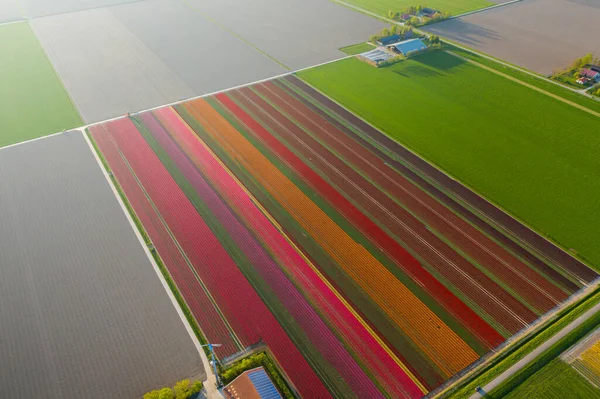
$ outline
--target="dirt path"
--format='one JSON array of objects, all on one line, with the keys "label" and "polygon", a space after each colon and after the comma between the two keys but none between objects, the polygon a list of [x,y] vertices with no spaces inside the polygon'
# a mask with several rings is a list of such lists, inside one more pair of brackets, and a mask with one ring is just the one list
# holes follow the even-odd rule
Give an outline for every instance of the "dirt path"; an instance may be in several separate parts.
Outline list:
[{"label": "dirt path", "polygon": [[572,106],[597,117],[600,117],[600,113],[589,109],[581,105],[566,99],[558,95],[551,93],[531,84],[522,81],[516,78],[498,71],[497,70],[457,54],[451,51],[446,51],[446,53],[450,54],[460,59],[472,64],[476,65],[481,68],[498,75],[522,85],[536,91],[546,95],[564,103],[568,104]]}]

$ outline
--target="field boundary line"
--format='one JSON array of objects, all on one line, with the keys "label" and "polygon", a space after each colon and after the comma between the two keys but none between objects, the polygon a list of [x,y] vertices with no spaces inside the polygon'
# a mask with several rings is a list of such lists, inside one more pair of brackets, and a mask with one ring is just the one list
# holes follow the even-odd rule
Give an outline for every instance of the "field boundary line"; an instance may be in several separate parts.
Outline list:
[{"label": "field boundary line", "polygon": [[212,373],[212,368],[204,351],[199,341],[179,305],[174,295],[151,254],[139,230],[135,224],[132,217],[126,207],[123,201],[100,159],[93,146],[87,133],[82,129],[76,129],[76,131],[82,134],[102,173],[105,179],[112,191],[132,229],[159,279],[163,287],[176,310],[199,354],[204,367],[207,378],[212,377],[216,382],[216,377]]},{"label": "field boundary line", "polygon": [[[504,3],[497,4],[493,5],[483,8],[462,13],[455,16],[450,16],[447,20],[455,19],[458,18],[490,10],[510,5],[516,3],[522,2],[524,0],[512,0]],[[442,22],[444,21],[439,21]]]},{"label": "field boundary line", "polygon": [[[354,55],[346,55],[339,58],[314,65],[302,68],[251,82],[199,95],[163,104],[153,107],[137,111],[130,113],[133,115],[156,110],[165,107],[174,106],[198,99],[213,96],[220,93],[224,93],[261,83],[282,78],[300,72],[333,63],[354,57]],[[12,147],[52,137],[66,132],[79,130],[82,131],[91,127],[94,126],[121,119],[127,116],[127,114],[95,122],[93,122],[77,127],[66,129],[64,131],[52,133],[31,139],[11,144],[4,146],[0,146],[0,151]],[[78,114],[79,114],[78,108],[75,108]]]},{"label": "field boundary line", "polygon": [[597,117],[600,117],[600,113],[592,110],[558,95],[549,92],[534,85],[525,82],[519,79],[512,76],[506,74],[495,69],[470,59],[459,55],[449,50],[445,50],[445,52],[464,61],[477,66],[481,68],[531,89],[555,99],[564,103],[572,106]]},{"label": "field boundary line", "polygon": [[273,61],[288,71],[292,69],[263,50],[232,30],[221,24],[201,11],[196,7],[190,4],[185,0],[180,1],[188,8],[219,28],[235,37],[239,40]]}]

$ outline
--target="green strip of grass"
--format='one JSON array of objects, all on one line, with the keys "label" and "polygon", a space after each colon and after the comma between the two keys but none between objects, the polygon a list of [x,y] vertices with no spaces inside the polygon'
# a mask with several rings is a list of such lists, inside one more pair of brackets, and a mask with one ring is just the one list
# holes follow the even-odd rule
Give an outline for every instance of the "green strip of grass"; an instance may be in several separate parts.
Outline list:
[{"label": "green strip of grass", "polygon": [[348,59],[300,72],[299,76],[428,160],[553,240],[596,266],[600,266],[600,231],[589,220],[589,215],[600,214],[600,202],[591,200],[600,196],[600,172],[596,154],[600,146],[599,119],[576,108],[440,51],[436,51],[384,68],[374,68],[354,58]]},{"label": "green strip of grass", "polygon": [[[600,325],[600,313],[597,313],[571,332],[532,362],[515,374],[507,381],[488,395],[492,398],[497,399],[508,397],[520,397],[517,392],[522,388],[526,389],[535,383],[535,378],[529,381],[536,373],[540,372],[553,361],[562,353]],[[573,397],[580,397],[575,395]]]},{"label": "green strip of grass", "polygon": [[446,392],[441,398],[468,398],[474,391],[477,386],[483,386],[512,366],[524,357],[595,305],[600,301],[600,290],[596,290],[593,294],[589,295],[561,312],[555,318],[534,334],[528,336],[511,346],[492,361],[476,375],[472,378],[465,381],[453,389]]},{"label": "green strip of grass", "polygon": [[556,359],[547,366],[535,374],[505,397],[507,399],[516,399],[520,398],[537,399],[554,399],[577,398],[596,398],[600,397],[600,390],[595,387],[569,365],[558,359]]},{"label": "green strip of grass", "polygon": [[33,32],[27,22],[22,22],[0,26],[0,47],[2,51],[2,59],[0,63],[0,147],[36,138],[83,125],[80,117]]},{"label": "green strip of grass", "polygon": [[421,5],[432,8],[455,15],[474,10],[480,9],[494,5],[495,3],[488,0],[427,0],[423,1],[411,0],[343,0],[348,3],[387,18],[390,10],[399,12],[408,7]]},{"label": "green strip of grass", "polygon": [[374,49],[375,47],[367,42],[363,43],[361,43],[341,48],[340,47],[340,51],[344,52],[346,54],[351,55],[355,55],[370,51]]},{"label": "green strip of grass", "polygon": [[600,102],[583,95],[575,92],[561,85],[554,84],[541,75],[535,76],[522,72],[520,70],[506,66],[495,61],[478,55],[474,53],[454,46],[450,44],[446,44],[446,49],[459,55],[477,62],[492,68],[498,71],[516,78],[526,83],[533,85],[551,93],[583,106],[594,111],[600,112]]}]

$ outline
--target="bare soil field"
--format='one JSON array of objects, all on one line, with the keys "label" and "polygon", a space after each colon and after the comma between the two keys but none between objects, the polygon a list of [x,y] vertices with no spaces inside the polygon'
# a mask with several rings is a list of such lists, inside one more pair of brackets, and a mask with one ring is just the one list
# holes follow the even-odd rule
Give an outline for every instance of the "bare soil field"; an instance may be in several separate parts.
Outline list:
[{"label": "bare soil field", "polygon": [[[325,0],[262,0],[250,2],[239,0],[160,0],[126,1],[97,0],[83,11],[77,11],[75,0],[62,0],[51,7],[71,11],[66,13],[42,12],[51,16],[30,19],[31,25],[85,122],[91,123],[244,84],[279,75],[290,70],[313,65],[342,57],[341,47],[363,41],[384,26],[379,21]],[[36,3],[43,0],[27,0]]]},{"label": "bare soil field", "polygon": [[544,75],[549,75],[558,68],[566,68],[574,59],[591,52],[600,57],[600,26],[597,22],[600,18],[600,3],[590,0],[525,0],[521,2],[447,21],[427,27],[425,30],[498,58]]},{"label": "bare soil field", "polygon": [[15,21],[22,19],[21,11],[18,6],[16,0],[0,0],[0,23],[5,23]]},{"label": "bare soil field", "polygon": [[0,150],[0,280],[0,385],[3,397],[82,398],[140,398],[146,391],[188,377],[204,378],[204,370],[197,350],[87,144],[80,132],[69,132],[41,140]]},{"label": "bare soil field", "polygon": [[327,0],[184,0],[194,9],[222,26],[230,32],[242,38],[292,69],[299,69],[335,59],[345,55],[337,49],[353,44],[364,42],[370,36],[388,25]]}]

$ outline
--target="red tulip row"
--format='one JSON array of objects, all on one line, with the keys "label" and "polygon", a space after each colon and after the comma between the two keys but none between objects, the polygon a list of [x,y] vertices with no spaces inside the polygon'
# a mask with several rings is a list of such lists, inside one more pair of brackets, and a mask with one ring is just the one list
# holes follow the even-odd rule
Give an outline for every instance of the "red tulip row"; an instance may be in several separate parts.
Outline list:
[{"label": "red tulip row", "polygon": [[106,125],[117,145],[125,157],[179,244],[193,265],[194,269],[213,297],[239,340],[246,346],[262,341],[270,348],[300,394],[304,397],[326,398],[331,396],[310,366],[270,312],[225,250],[140,133],[129,118],[107,123]]},{"label": "red tulip row", "polygon": [[231,336],[227,327],[185,260],[183,256],[154,209],[135,179],[104,126],[95,126],[90,128],[90,133],[98,146],[139,220],[144,228],[186,303],[197,322],[205,337],[211,342],[219,342],[224,346],[216,348],[218,357],[224,357],[234,354],[240,349]]}]

